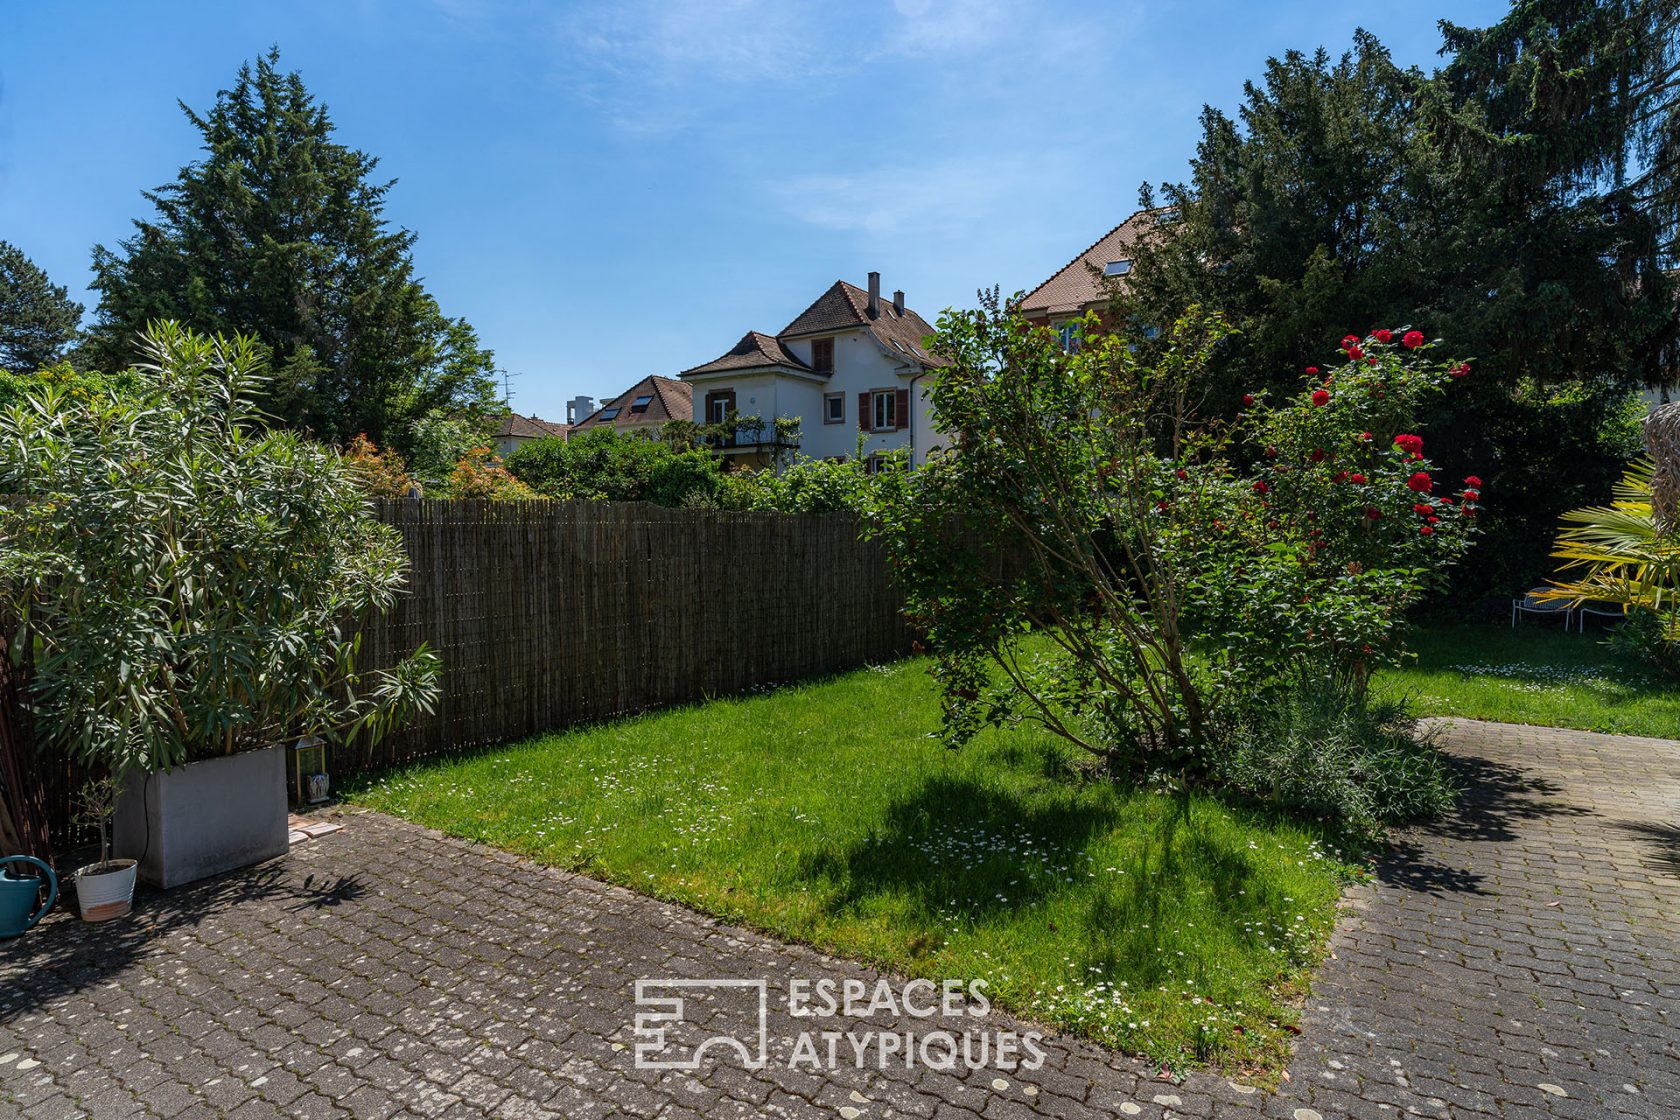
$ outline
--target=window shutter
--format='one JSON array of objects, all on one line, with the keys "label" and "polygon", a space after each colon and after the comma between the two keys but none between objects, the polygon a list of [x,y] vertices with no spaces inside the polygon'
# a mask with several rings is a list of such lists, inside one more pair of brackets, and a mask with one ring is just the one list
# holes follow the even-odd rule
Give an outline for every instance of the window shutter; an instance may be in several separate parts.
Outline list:
[{"label": "window shutter", "polygon": [[909,403],[910,397],[909,390],[905,388],[896,389],[895,430],[904,430],[910,426],[909,411]]},{"label": "window shutter", "polygon": [[870,431],[872,427],[872,394],[866,391],[859,394],[858,426],[861,431]]}]

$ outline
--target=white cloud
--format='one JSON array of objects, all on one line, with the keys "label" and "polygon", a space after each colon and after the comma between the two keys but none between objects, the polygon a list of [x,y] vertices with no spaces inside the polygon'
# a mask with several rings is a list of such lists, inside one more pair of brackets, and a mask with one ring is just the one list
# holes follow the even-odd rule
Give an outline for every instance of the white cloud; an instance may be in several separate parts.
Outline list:
[{"label": "white cloud", "polygon": [[895,52],[913,56],[966,52],[991,46],[1012,35],[1029,31],[1036,22],[1033,8],[1016,0],[892,0],[896,16],[890,46]]},{"label": "white cloud", "polygon": [[993,156],[983,160],[954,159],[794,176],[774,183],[768,188],[774,201],[793,217],[816,226],[884,238],[916,234],[934,239],[976,235],[982,225],[1040,197],[1067,169],[1043,160]]}]

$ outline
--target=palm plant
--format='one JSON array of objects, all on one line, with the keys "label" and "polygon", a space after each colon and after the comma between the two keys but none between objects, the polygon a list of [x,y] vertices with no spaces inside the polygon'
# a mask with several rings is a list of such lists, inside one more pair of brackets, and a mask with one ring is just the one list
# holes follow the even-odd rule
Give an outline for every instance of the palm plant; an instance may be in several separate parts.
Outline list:
[{"label": "palm plant", "polygon": [[1565,513],[1553,556],[1561,561],[1559,575],[1572,574],[1572,578],[1555,580],[1542,598],[1573,603],[1597,602],[1616,605],[1629,615],[1648,613],[1660,621],[1663,642],[1680,643],[1680,534],[1659,525],[1652,505],[1657,466],[1649,457],[1633,462],[1615,486],[1611,505],[1578,509]]}]

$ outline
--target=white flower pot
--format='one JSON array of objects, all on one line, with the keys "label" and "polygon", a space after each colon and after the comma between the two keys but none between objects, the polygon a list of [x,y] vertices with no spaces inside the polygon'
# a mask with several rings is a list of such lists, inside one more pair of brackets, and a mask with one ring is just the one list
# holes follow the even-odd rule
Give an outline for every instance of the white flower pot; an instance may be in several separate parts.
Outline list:
[{"label": "white flower pot", "polygon": [[81,916],[85,921],[96,922],[118,918],[130,913],[137,872],[137,861],[130,859],[117,859],[106,862],[87,865],[77,870],[75,877],[78,904]]}]

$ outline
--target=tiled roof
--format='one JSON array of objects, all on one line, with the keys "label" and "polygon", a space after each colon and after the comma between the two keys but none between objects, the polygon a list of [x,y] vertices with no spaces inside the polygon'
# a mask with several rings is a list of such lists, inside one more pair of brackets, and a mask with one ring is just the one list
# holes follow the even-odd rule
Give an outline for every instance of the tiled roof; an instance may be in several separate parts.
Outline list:
[{"label": "tiled roof", "polygon": [[781,339],[863,327],[867,328],[883,346],[903,355],[907,360],[926,366],[935,366],[943,363],[926,351],[924,341],[934,330],[919,314],[907,307],[900,314],[889,299],[881,298],[878,317],[870,320],[867,313],[868,295],[866,291],[844,281],[837,281],[778,334]]},{"label": "tiled roof", "polygon": [[567,425],[544,420],[534,415],[528,417],[515,413],[511,413],[503,419],[492,438],[501,439],[514,438],[531,439],[555,436],[565,437],[569,430]]},{"label": "tiled roof", "polygon": [[1141,236],[1158,225],[1157,216],[1162,210],[1140,210],[1112,229],[1043,283],[1026,295],[1020,309],[1028,315],[1064,314],[1078,312],[1093,304],[1104,302],[1107,298],[1096,277],[1110,262],[1132,258],[1134,245]]},{"label": "tiled roof", "polygon": [[[598,409],[573,427],[574,432],[585,428],[638,426],[675,420],[693,420],[692,385],[674,379],[650,374],[617,396],[602,403]],[[642,412],[630,412],[630,406],[639,397],[645,395],[651,397],[648,407]],[[620,410],[611,420],[603,418],[603,412],[616,407]]]},{"label": "tiled roof", "polygon": [[786,366],[801,370],[809,370],[807,364],[799,359],[776,338],[761,332],[749,331],[732,349],[713,361],[685,370],[679,376],[779,366]]}]

